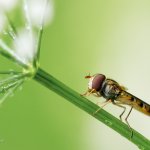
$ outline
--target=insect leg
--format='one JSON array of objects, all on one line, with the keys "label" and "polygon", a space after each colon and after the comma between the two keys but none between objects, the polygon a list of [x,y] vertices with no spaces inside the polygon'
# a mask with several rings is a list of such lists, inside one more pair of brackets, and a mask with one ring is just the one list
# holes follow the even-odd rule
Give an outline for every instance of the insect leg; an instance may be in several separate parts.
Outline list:
[{"label": "insect leg", "polygon": [[131,137],[130,138],[134,137],[133,136],[133,131],[130,125],[129,124],[128,120],[127,120],[133,108],[133,106],[132,106],[126,118],[125,119],[126,122],[131,132]]},{"label": "insect leg", "polygon": [[94,112],[93,111],[93,115],[95,115],[97,113],[108,104],[112,102],[112,101],[113,100],[110,99],[106,100],[104,103],[103,101],[103,105]]},{"label": "insect leg", "polygon": [[93,88],[88,94],[88,96],[91,94],[96,92],[95,88],[94,90]]},{"label": "insect leg", "polygon": [[98,96],[98,92],[94,89],[91,89],[91,91],[87,90],[84,94],[81,94],[81,96],[85,96],[88,95],[88,96],[93,93],[96,93]]},{"label": "insect leg", "polygon": [[100,93],[96,91],[96,92],[92,94],[97,97],[101,97]]},{"label": "insect leg", "polygon": [[84,93],[79,95],[84,96],[85,96],[89,93],[88,90]]},{"label": "insect leg", "polygon": [[120,102],[113,102],[115,101],[111,102],[115,105],[124,109],[122,113],[119,115],[121,116],[119,116],[121,121],[122,121],[122,117],[126,110],[126,107],[119,104],[123,104]]}]

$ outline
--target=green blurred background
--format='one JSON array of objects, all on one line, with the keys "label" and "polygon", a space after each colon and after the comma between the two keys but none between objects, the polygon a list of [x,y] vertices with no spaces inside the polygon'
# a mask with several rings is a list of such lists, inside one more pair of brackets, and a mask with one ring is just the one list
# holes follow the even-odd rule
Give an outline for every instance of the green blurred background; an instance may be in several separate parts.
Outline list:
[{"label": "green blurred background", "polygon": [[[99,0],[78,0],[74,1],[70,0],[54,0],[54,17],[52,22],[49,26],[45,28],[42,41],[41,60],[40,58],[41,67],[61,81],[75,90],[80,93],[84,93],[87,88],[87,81],[83,77],[89,73],[93,74],[98,73],[102,73],[109,77],[114,79],[128,88],[130,92],[146,101],[148,103],[150,103],[149,87],[150,79],[150,5],[150,1],[146,0],[112,0],[105,1]],[[7,99],[0,108],[0,150],[7,150],[90,150],[113,150],[117,149],[124,150],[136,150],[138,148],[115,132],[67,101],[63,98],[50,91],[38,83],[31,79],[30,81],[25,83],[21,91],[16,92],[14,96]],[[134,110],[129,120],[131,126],[150,139],[150,134],[149,130],[150,122],[150,118]],[[105,109],[112,114],[118,117],[122,110],[109,104]],[[3,70],[10,65],[10,61],[5,64],[2,57],[0,68]],[[90,96],[89,99],[95,102],[100,102],[104,99]]]}]

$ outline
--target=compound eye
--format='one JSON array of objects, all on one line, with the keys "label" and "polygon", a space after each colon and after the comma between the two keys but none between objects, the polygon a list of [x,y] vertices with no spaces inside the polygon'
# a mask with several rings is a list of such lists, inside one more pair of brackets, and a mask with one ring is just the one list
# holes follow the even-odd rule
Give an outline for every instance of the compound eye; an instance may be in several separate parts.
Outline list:
[{"label": "compound eye", "polygon": [[94,76],[92,82],[92,89],[95,89],[96,91],[100,91],[102,87],[102,85],[103,83],[106,78],[105,76],[101,74],[98,74]]}]

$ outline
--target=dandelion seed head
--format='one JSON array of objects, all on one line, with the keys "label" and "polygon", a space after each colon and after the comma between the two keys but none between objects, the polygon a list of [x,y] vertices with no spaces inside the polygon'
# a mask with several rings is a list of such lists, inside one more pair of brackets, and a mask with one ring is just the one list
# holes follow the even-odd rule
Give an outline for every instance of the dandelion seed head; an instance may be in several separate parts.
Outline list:
[{"label": "dandelion seed head", "polygon": [[44,20],[44,24],[47,24],[52,21],[53,17],[53,2],[52,0],[48,1],[48,2],[47,4],[47,0],[29,0],[28,3],[29,9],[29,13],[31,21],[34,26],[38,26],[41,25],[41,24]]},{"label": "dandelion seed head", "polygon": [[[0,71],[1,76],[2,75],[6,77],[0,79],[0,104],[9,96],[13,95],[16,90],[22,87],[22,85],[26,79],[33,77],[38,67],[39,55],[42,36],[43,26],[49,22],[52,21],[53,17],[53,1],[51,0],[23,0],[19,3],[19,0],[0,0],[0,33],[3,33],[1,37],[0,38],[0,53],[7,58],[22,66],[21,71],[10,70],[4,71]],[[13,20],[14,16],[15,15],[11,15],[12,11],[13,8],[13,10],[18,10],[13,12],[17,13],[16,15],[16,19],[18,20]],[[18,3],[17,2],[22,6],[23,7],[14,7]],[[24,13],[18,13],[18,11],[22,12]],[[14,22],[17,21],[16,25]]]},{"label": "dandelion seed head", "polygon": [[19,31],[17,36],[13,43],[14,50],[16,54],[23,62],[23,63],[27,64],[31,62],[32,62],[33,59],[36,52],[35,51],[35,39],[34,35],[29,32],[27,32],[27,31],[23,29],[24,30]]},{"label": "dandelion seed head", "polygon": [[[17,14],[23,22],[24,23],[19,25],[22,25],[17,27],[12,23],[14,22],[8,12],[3,10],[8,10],[8,8],[12,8],[17,2],[19,0],[0,0],[0,8],[2,7],[3,7],[2,11],[1,8],[0,11],[8,13],[4,15],[2,14],[4,13],[0,13],[0,32],[2,33],[6,33],[5,35],[3,34],[5,36],[3,41],[3,36],[0,40],[0,48],[5,52],[2,54],[8,54],[4,56],[8,56],[14,60],[19,64],[26,67],[27,68],[31,67],[32,68],[36,68],[35,66],[35,62],[39,60],[38,57],[39,59],[38,53],[39,55],[40,48],[39,48],[41,40],[43,27],[45,23],[47,23],[52,20],[53,14],[53,1],[51,0],[25,0],[21,3],[18,3],[24,6],[22,7],[16,7],[17,10],[21,8],[23,12],[24,16],[21,14],[23,13]],[[7,42],[5,42],[6,36],[10,38],[12,44],[8,45],[7,46]],[[6,31],[5,28],[5,23],[6,25]]]},{"label": "dandelion seed head", "polygon": [[13,8],[14,8],[15,4],[16,5],[18,0],[0,0],[0,10],[4,10],[7,11]]}]

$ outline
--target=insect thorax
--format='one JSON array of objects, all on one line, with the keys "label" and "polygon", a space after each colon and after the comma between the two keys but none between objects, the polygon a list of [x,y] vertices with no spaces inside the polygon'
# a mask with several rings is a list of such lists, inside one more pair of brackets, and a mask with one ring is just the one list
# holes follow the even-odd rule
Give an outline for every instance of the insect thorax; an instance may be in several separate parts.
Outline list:
[{"label": "insect thorax", "polygon": [[116,81],[110,79],[106,79],[103,84],[102,87],[101,92],[100,90],[100,94],[106,99],[110,99],[113,100],[117,99],[117,98],[119,95],[121,91],[121,89],[119,85]]}]

